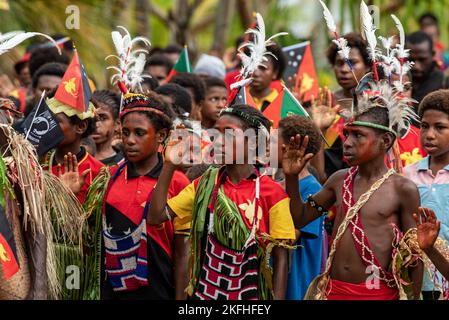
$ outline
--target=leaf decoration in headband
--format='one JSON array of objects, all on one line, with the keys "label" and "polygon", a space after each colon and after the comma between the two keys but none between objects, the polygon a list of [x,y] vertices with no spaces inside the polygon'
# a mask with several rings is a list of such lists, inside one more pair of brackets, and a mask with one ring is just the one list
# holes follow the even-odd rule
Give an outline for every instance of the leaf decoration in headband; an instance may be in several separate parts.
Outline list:
[{"label": "leaf decoration in headband", "polygon": [[238,48],[239,54],[238,54],[242,62],[242,67],[240,71],[240,76],[241,80],[231,85],[231,89],[239,88],[250,84],[252,80],[251,78],[253,73],[261,66],[266,67],[264,64],[267,60],[267,55],[270,55],[277,59],[271,52],[267,52],[267,46],[274,45],[273,39],[279,36],[286,35],[289,33],[281,32],[276,34],[267,39],[265,33],[265,24],[261,15],[257,12],[256,17],[257,24],[255,28],[247,30],[246,33],[253,36],[252,40],[245,43]]},{"label": "leaf decoration in headband", "polygon": [[61,50],[53,38],[45,34],[36,32],[12,31],[14,32],[9,32],[5,34],[0,34],[0,55],[5,53],[12,49],[24,41],[36,36],[44,37],[53,43],[57,49],[60,55],[61,54]]},{"label": "leaf decoration in headband", "polygon": [[141,84],[145,78],[149,78],[149,75],[142,75],[146,61],[146,55],[148,54],[148,50],[144,49],[135,49],[134,46],[139,42],[148,47],[152,45],[147,38],[139,36],[132,39],[128,30],[122,26],[118,26],[117,28],[123,31],[124,35],[118,31],[113,31],[111,34],[117,55],[110,55],[105,59],[114,58],[119,62],[119,66],[110,66],[106,69],[114,70],[115,74],[111,78],[111,83],[119,86],[120,90],[125,94],[129,91],[135,92],[137,91],[141,92],[142,90]]}]

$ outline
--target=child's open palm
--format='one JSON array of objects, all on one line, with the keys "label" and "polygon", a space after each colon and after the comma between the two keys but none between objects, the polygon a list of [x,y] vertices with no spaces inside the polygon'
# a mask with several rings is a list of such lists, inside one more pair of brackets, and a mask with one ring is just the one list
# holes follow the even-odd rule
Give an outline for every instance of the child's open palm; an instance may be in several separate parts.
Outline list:
[{"label": "child's open palm", "polygon": [[58,164],[57,168],[58,172],[58,176],[66,187],[72,191],[75,195],[80,192],[85,182],[87,174],[90,172],[90,168],[81,173],[80,177],[78,164],[76,156],[70,153],[64,156],[64,164],[63,162],[64,169],[64,173],[62,173],[61,164]]},{"label": "child's open palm", "polygon": [[421,208],[420,206],[418,214],[413,214],[413,216],[417,226],[417,240],[419,245],[422,250],[430,249],[434,244],[438,236],[440,229],[440,221],[438,221],[433,210],[426,208]]},{"label": "child's open palm", "polygon": [[283,144],[282,148],[283,156],[282,161],[282,165],[283,171],[285,176],[291,175],[296,176],[301,172],[310,160],[314,155],[311,153],[306,154],[306,149],[308,145],[309,141],[309,137],[305,136],[301,142],[301,137],[298,133],[295,137],[291,137],[288,145]]},{"label": "child's open palm", "polygon": [[330,127],[335,120],[337,115],[340,108],[338,105],[334,107],[333,104],[333,94],[329,89],[325,87],[324,89],[320,88],[318,99],[312,96],[311,103],[311,108],[310,110],[313,121],[317,128],[323,131]]}]

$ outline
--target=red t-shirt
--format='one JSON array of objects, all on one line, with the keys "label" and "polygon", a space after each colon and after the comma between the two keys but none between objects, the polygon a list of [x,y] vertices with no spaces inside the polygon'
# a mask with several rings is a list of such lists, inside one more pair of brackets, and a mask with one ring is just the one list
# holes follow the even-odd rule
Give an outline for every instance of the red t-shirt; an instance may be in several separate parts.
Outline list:
[{"label": "red t-shirt", "polygon": [[[104,165],[100,161],[96,159],[91,155],[81,146],[81,151],[77,155],[79,171],[80,177],[85,170],[90,169],[90,172],[87,174],[85,182],[80,192],[76,195],[81,204],[83,204],[89,188],[92,182],[96,177]],[[57,165],[54,160],[52,166],[52,173],[58,177],[58,170]],[[61,164],[61,172],[64,173],[64,169]]]}]

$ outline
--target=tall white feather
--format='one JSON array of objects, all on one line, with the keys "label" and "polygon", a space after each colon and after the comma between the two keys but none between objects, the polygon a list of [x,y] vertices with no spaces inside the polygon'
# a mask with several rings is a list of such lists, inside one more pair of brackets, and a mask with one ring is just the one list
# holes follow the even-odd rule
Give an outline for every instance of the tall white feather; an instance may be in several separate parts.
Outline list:
[{"label": "tall white feather", "polygon": [[[261,66],[265,66],[264,64],[267,60],[267,55],[273,55],[269,52],[267,52],[266,47],[273,44],[273,39],[280,36],[289,34],[285,32],[278,33],[266,39],[265,30],[265,24],[261,15],[258,13],[256,14],[257,28],[246,30],[246,34],[250,34],[253,36],[253,40],[242,45],[238,49],[242,63],[242,67],[240,71],[241,80],[231,85],[231,89],[237,88],[248,85],[252,81],[251,78],[252,74]],[[248,49],[249,54],[244,53],[244,49]]]},{"label": "tall white feather", "polygon": [[45,34],[36,32],[32,32],[14,31],[16,32],[11,32],[0,36],[0,55],[5,53],[12,49],[24,41],[31,38],[36,36],[40,36],[44,37],[53,43],[61,55],[61,50],[53,38]]},{"label": "tall white feather", "polygon": [[399,32],[399,42],[395,51],[398,58],[399,59],[404,59],[408,57],[409,55],[409,50],[405,50],[405,32],[403,26],[401,22],[395,15],[391,15],[391,16],[394,21],[397,28]]},{"label": "tall white feather", "polygon": [[141,84],[144,78],[149,77],[148,75],[142,75],[146,61],[146,55],[148,51],[144,49],[134,49],[134,46],[140,42],[145,46],[149,47],[151,44],[147,38],[138,36],[139,37],[132,38],[128,30],[122,26],[116,27],[123,32],[115,31],[111,32],[112,39],[117,55],[110,55],[106,57],[106,59],[115,58],[118,62],[118,66],[110,66],[106,69],[116,71],[111,78],[111,83],[115,84],[119,81],[123,82],[127,88],[133,91],[142,91]]},{"label": "tall white feather", "polygon": [[361,5],[361,15],[362,29],[362,33],[365,37],[368,43],[368,50],[372,61],[375,62],[377,61],[377,53],[376,49],[377,45],[377,39],[375,34],[376,28],[373,23],[371,14],[370,16],[368,7],[364,1],[362,0]]},{"label": "tall white feather", "polygon": [[337,27],[334,19],[330,11],[326,5],[322,0],[319,0],[323,8],[323,15],[326,22],[328,28],[332,33],[337,34]]}]

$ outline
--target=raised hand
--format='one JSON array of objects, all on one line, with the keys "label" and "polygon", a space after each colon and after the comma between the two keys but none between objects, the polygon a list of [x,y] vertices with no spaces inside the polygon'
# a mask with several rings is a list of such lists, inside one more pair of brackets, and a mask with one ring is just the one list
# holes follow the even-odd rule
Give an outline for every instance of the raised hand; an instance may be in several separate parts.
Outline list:
[{"label": "raised hand", "polygon": [[190,165],[190,160],[193,159],[193,134],[187,130],[183,124],[179,124],[171,133],[165,146],[164,155],[164,161],[168,164],[172,165],[177,168],[182,168],[182,167]]},{"label": "raised hand", "polygon": [[61,164],[58,164],[57,169],[59,177],[66,187],[72,191],[76,196],[80,192],[85,182],[87,174],[92,170],[88,169],[81,173],[81,176],[79,173],[79,169],[77,160],[76,155],[69,153],[64,156],[64,164],[63,162],[64,170],[64,174],[62,171]]},{"label": "raised hand", "polygon": [[286,86],[295,97],[300,103],[304,103],[306,92],[301,92],[301,81],[302,81],[301,77],[297,78],[295,73],[294,77],[290,76],[289,76],[286,82]]},{"label": "raised hand", "polygon": [[424,208],[420,207],[418,214],[413,214],[413,216],[417,226],[417,240],[420,247],[424,251],[430,248],[432,248],[438,236],[440,229],[440,221],[437,220],[434,212],[432,209]]},{"label": "raised hand", "polygon": [[282,165],[283,171],[285,176],[297,176],[304,168],[310,160],[315,154],[310,153],[306,154],[306,149],[308,145],[309,141],[309,137],[305,136],[301,142],[301,137],[298,133],[295,137],[291,137],[288,145],[283,144],[282,147],[283,156],[282,159]]},{"label": "raised hand", "polygon": [[320,88],[318,98],[312,97],[311,102],[311,106],[310,111],[312,119],[315,125],[323,132],[329,128],[335,120],[337,115],[340,108],[339,106],[333,106],[333,95],[331,91],[326,87],[324,88]]}]

